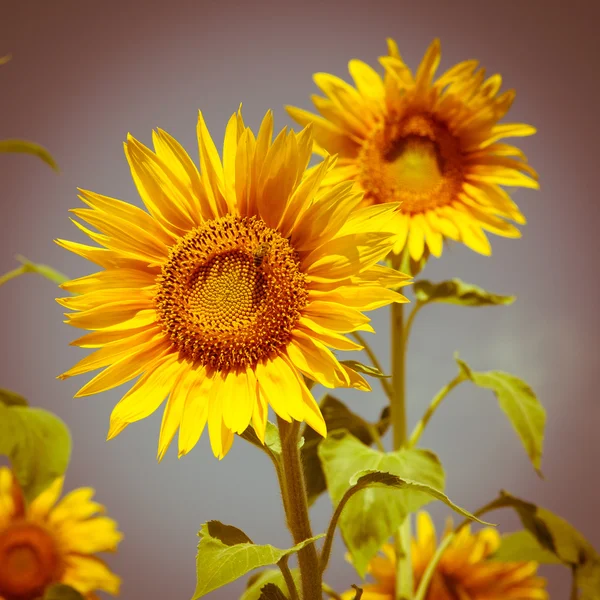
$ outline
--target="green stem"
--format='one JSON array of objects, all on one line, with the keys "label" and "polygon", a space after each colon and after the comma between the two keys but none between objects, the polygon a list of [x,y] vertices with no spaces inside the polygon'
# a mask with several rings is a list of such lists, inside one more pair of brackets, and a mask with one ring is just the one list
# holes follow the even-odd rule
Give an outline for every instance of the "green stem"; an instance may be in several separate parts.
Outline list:
[{"label": "green stem", "polygon": [[286,555],[277,563],[283,576],[285,582],[289,592],[290,600],[299,600],[298,592],[291,572],[289,568],[288,563],[289,556]]},{"label": "green stem", "polygon": [[0,286],[12,279],[17,277],[27,272],[24,266],[21,266],[4,274],[0,276]]},{"label": "green stem", "polygon": [[335,590],[325,583],[323,583],[323,590],[328,596],[334,600],[342,600],[342,598]]},{"label": "green stem", "polygon": [[443,554],[454,538],[455,534],[454,531],[448,533],[444,539],[440,543],[434,555],[428,564],[424,572],[415,595],[414,600],[425,600],[432,577]]},{"label": "green stem", "polygon": [[406,349],[408,341],[413,324],[416,316],[420,310],[424,305],[424,304],[417,301],[415,304],[406,321],[406,324],[404,330],[404,343]]},{"label": "green stem", "polygon": [[[391,404],[391,420],[393,432],[393,449],[398,450],[406,444],[407,429],[406,420],[405,375],[406,341],[404,324],[403,303],[394,303],[391,307],[392,347],[391,351],[392,359],[392,382],[393,394]],[[396,600],[411,600],[413,593],[413,576],[410,552],[411,532],[411,525],[410,516],[407,516],[398,531],[395,537],[397,557],[396,586]]]},{"label": "green stem", "polygon": [[[359,332],[353,332],[352,335],[362,346],[369,359],[375,368],[384,373],[378,358],[365,339]],[[391,401],[393,394],[393,390],[388,381],[384,378],[378,378],[381,384],[387,397]]]},{"label": "green stem", "polygon": [[[307,495],[299,448],[298,448],[300,424],[296,421],[289,423],[278,417],[278,423],[282,448],[282,473],[280,479],[280,484],[288,528],[291,533],[295,545],[313,537],[309,517]],[[310,544],[298,552],[298,563],[300,568],[302,588],[302,597],[306,600],[320,600],[322,596],[322,580],[318,554],[314,544]]]},{"label": "green stem", "polygon": [[414,447],[418,442],[429,421],[445,397],[458,385],[465,380],[464,374],[460,373],[452,381],[442,388],[434,398],[422,418],[415,427],[408,443],[408,447]]}]

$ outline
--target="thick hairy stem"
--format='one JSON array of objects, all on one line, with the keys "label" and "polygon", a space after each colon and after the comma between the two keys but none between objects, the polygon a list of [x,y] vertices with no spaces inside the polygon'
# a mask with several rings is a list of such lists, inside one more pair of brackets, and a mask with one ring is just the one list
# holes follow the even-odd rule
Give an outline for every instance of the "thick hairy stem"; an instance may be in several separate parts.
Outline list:
[{"label": "thick hairy stem", "polygon": [[[406,362],[405,358],[406,344],[403,309],[403,303],[394,303],[391,308],[392,328],[392,382],[393,394],[391,404],[391,420],[393,432],[393,444],[394,450],[400,449],[406,444],[407,436],[405,387],[406,383],[405,370]],[[410,516],[407,517],[396,535],[397,566],[396,579],[396,600],[411,600],[413,593],[413,578],[410,552],[411,532],[411,525]]]},{"label": "thick hairy stem", "polygon": [[[299,544],[309,538],[313,537],[309,517],[307,496],[298,444],[300,424],[295,421],[289,423],[278,417],[278,422],[282,448],[282,463],[280,482],[287,524],[295,544]],[[302,596],[305,600],[322,600],[322,580],[318,554],[314,544],[310,544],[298,552],[298,562],[301,574]]]}]

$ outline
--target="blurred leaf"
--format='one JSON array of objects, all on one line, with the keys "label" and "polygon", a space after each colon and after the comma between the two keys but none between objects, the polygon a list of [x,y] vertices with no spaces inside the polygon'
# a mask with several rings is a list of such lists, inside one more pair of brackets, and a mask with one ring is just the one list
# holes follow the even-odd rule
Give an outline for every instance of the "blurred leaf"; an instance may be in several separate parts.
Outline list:
[{"label": "blurred leaf", "polygon": [[0,66],[5,64],[9,62],[11,60],[12,56],[13,55],[9,54],[2,57],[0,57]]},{"label": "blurred leaf", "polygon": [[199,535],[201,539],[198,547],[197,564],[197,585],[193,600],[204,596],[210,592],[237,579],[252,570],[257,568],[277,564],[282,558],[298,551],[324,536],[314,537],[286,550],[282,550],[269,545],[254,545],[244,532],[232,526],[225,525],[217,521],[211,521],[203,525]]},{"label": "blurred leaf", "polygon": [[0,402],[6,406],[20,406],[24,407],[28,406],[28,402],[24,397],[14,392],[4,389],[0,388]]},{"label": "blurred leaf", "polygon": [[262,443],[251,425],[239,436],[265,452],[275,458],[281,455],[281,443],[277,426],[270,422],[267,422],[265,436],[265,444]]},{"label": "blurred leaf", "polygon": [[[280,569],[270,569],[257,574],[249,579],[248,586],[240,598],[240,600],[259,600],[260,596],[261,590],[266,584],[270,583],[274,584],[285,593],[286,597],[289,597],[289,592]],[[300,585],[300,573],[299,569],[291,569],[292,576],[298,589]]]},{"label": "blurred leaf", "polygon": [[416,261],[410,256],[407,245],[399,255],[400,256],[395,256],[392,261],[392,265],[399,271],[412,277],[416,277],[424,268],[430,256],[429,248],[425,246],[422,257]]},{"label": "blurred leaf", "polygon": [[[327,426],[328,436],[337,431],[347,430],[368,447],[374,442],[371,424],[350,410],[343,402],[331,395],[326,394],[320,402],[320,408]],[[326,481],[318,454],[319,444],[325,439],[309,427],[305,426],[303,432],[305,440],[301,453],[309,504],[312,505],[319,495],[326,490]]]},{"label": "blurred leaf", "polygon": [[84,600],[84,596],[73,588],[64,584],[56,584],[47,588],[42,600]]},{"label": "blurred leaf", "polygon": [[443,468],[437,456],[431,451],[419,449],[405,449],[390,453],[385,453],[369,448],[353,435],[346,432],[339,435],[330,434],[319,446],[318,451],[326,478],[329,494],[333,504],[336,508],[349,490],[351,479],[358,473],[365,475],[364,470],[387,472],[386,477],[405,478],[429,487],[422,490],[408,485],[401,494],[392,489],[370,488],[348,499],[340,518],[339,525],[346,544],[352,555],[354,564],[360,575],[364,576],[368,562],[401,524],[408,513],[414,512],[433,500],[428,489],[443,490],[445,481]]},{"label": "blurred leaf", "polygon": [[526,501],[520,499],[505,492],[501,492],[500,497],[495,501],[486,506],[487,511],[503,508],[511,508],[516,511],[525,529],[533,535],[541,548],[553,554],[565,565],[571,568],[576,586],[579,590],[578,600],[600,600],[600,555],[580,532],[565,520],[548,510]]},{"label": "blurred leaf", "polygon": [[441,302],[465,306],[475,306],[510,305],[517,299],[513,296],[506,296],[490,293],[475,285],[464,282],[457,278],[451,280],[435,283],[425,280],[416,281],[413,286],[414,293],[416,298],[419,303],[424,304],[432,302]]},{"label": "blurred leaf", "polygon": [[283,593],[278,586],[272,583],[267,583],[261,590],[261,594],[258,600],[287,600],[286,596]]},{"label": "blurred leaf", "polygon": [[42,409],[18,405],[8,405],[1,402],[0,407],[0,453],[9,456],[14,473],[22,488],[25,498],[29,501],[34,499],[58,477],[64,475],[69,464],[71,449],[71,438],[68,428],[58,417]]},{"label": "blurred leaf", "polygon": [[536,471],[540,474],[546,418],[546,412],[530,387],[522,380],[510,374],[499,371],[477,372],[472,370],[455,355],[461,372],[477,386],[492,390],[496,396],[500,405],[519,437]]},{"label": "blurred leaf", "polygon": [[377,378],[388,378],[392,375],[387,375],[383,373],[378,369],[374,366],[366,365],[354,360],[342,360],[341,363],[347,366],[355,371],[365,375]]},{"label": "blurred leaf", "polygon": [[51,167],[54,170],[58,172],[59,169],[57,164],[49,152],[42,146],[36,143],[28,141],[16,139],[9,139],[5,140],[0,140],[0,152],[11,153],[24,153],[36,156]]},{"label": "blurred leaf", "polygon": [[44,264],[34,263],[30,261],[22,255],[17,255],[17,261],[21,262],[26,272],[36,273],[59,285],[69,280],[69,277],[47,265]]},{"label": "blurred leaf", "polygon": [[501,539],[501,544],[497,551],[490,557],[491,559],[506,562],[519,562],[534,561],[543,564],[560,564],[560,559],[552,552],[542,546],[537,540],[535,536],[525,529],[514,533],[503,535]]},{"label": "blurred leaf", "polygon": [[59,285],[63,282],[68,281],[68,277],[46,265],[33,263],[21,255],[17,255],[17,259],[22,263],[20,266],[5,274],[0,276],[0,286],[12,279],[20,275],[28,273],[36,273]]}]

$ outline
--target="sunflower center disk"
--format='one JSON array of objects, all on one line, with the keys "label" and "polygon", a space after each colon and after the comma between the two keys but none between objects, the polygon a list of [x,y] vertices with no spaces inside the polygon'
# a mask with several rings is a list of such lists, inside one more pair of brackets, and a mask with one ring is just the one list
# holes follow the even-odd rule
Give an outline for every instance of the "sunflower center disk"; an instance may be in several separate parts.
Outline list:
[{"label": "sunflower center disk", "polygon": [[156,299],[157,313],[164,330],[182,355],[189,360],[218,371],[241,370],[253,366],[260,360],[271,356],[288,343],[293,329],[307,300],[306,280],[299,268],[298,255],[285,238],[255,217],[238,217],[227,215],[193,230],[174,246],[158,280]]},{"label": "sunflower center disk", "polygon": [[0,533],[0,597],[10,600],[31,600],[42,596],[45,587],[59,578],[60,572],[59,556],[54,542],[51,536],[39,526],[27,523],[16,523]]},{"label": "sunflower center disk", "polygon": [[406,213],[417,213],[449,204],[459,191],[462,183],[461,155],[458,140],[441,124],[424,115],[414,115],[400,120],[393,118],[374,131],[371,137],[366,140],[359,158],[361,169],[360,180],[367,198],[377,203],[402,201],[401,210]]}]

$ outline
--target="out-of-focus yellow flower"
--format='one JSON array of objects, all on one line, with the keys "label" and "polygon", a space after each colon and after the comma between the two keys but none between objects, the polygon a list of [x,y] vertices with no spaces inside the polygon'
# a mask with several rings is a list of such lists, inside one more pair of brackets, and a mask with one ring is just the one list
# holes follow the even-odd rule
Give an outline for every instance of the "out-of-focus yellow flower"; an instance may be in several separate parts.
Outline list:
[{"label": "out-of-focus yellow flower", "polygon": [[384,79],[368,65],[358,60],[349,61],[349,69],[356,87],[330,74],[319,73],[314,76],[315,82],[325,95],[311,97],[321,117],[296,107],[287,107],[289,115],[302,125],[313,123],[318,152],[340,155],[336,166],[325,182],[332,184],[349,180],[357,182],[364,191],[366,203],[401,202],[400,236],[394,249],[397,254],[407,245],[413,260],[421,259],[426,245],[434,256],[441,256],[444,238],[460,241],[479,253],[489,255],[492,249],[483,230],[507,237],[520,237],[520,231],[505,219],[524,225],[526,219],[500,185],[538,188],[537,175],[520,149],[499,140],[536,133],[534,127],[522,124],[497,124],[510,108],[515,96],[513,89],[500,94],[501,76],[496,74],[486,79],[484,71],[472,60],[459,63],[434,80],[440,60],[440,42],[436,39],[428,49],[415,75],[404,63],[394,40],[388,40],[389,54],[380,60],[385,70]]},{"label": "out-of-focus yellow flower", "polygon": [[[545,580],[537,575],[538,564],[534,562],[502,562],[488,559],[500,545],[500,535],[495,528],[485,528],[475,533],[467,526],[460,530],[443,554],[430,583],[426,600],[548,600]],[[362,585],[364,592],[361,600],[395,600],[396,556],[394,547],[387,543],[382,549],[382,555],[376,557],[370,562],[368,571],[377,582]],[[426,568],[435,553],[437,545],[435,529],[429,514],[422,512],[417,515],[417,535],[411,545],[411,557],[413,564],[415,591]],[[344,600],[351,600],[356,593],[352,590],[343,594]]]},{"label": "out-of-focus yellow flower", "polygon": [[115,521],[105,516],[99,516],[105,509],[99,504],[92,501],[94,490],[83,488],[72,491],[57,503],[62,490],[63,478],[58,479],[26,507],[18,481],[7,467],[0,467],[0,600],[33,600],[43,596],[45,589],[52,584],[61,583],[71,586],[85,596],[87,600],[97,600],[96,591],[103,591],[115,595],[119,592],[120,580],[96,554],[102,552],[114,552],[122,538]]}]

